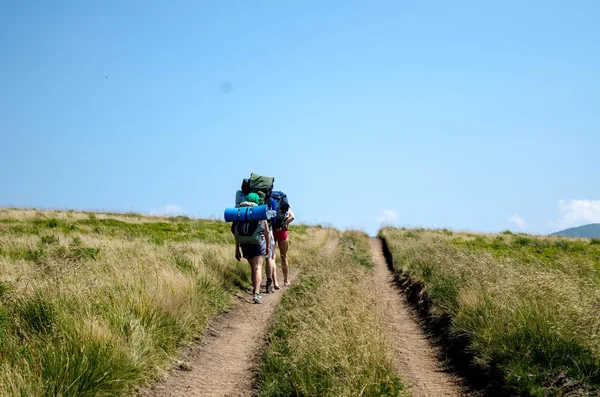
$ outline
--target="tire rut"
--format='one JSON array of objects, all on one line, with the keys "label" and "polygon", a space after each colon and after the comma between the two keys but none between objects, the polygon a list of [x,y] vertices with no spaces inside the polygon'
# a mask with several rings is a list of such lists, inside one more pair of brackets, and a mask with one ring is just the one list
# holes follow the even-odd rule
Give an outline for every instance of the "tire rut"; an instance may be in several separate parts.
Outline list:
[{"label": "tire rut", "polygon": [[373,273],[375,291],[379,301],[383,304],[394,352],[394,358],[397,369],[404,382],[409,389],[413,397],[455,396],[467,396],[471,395],[461,385],[461,379],[447,372],[445,363],[438,361],[439,352],[430,342],[420,326],[416,317],[410,309],[404,297],[396,286],[393,274],[388,268],[384,258],[381,243],[378,239],[370,239],[373,261],[375,265]]}]

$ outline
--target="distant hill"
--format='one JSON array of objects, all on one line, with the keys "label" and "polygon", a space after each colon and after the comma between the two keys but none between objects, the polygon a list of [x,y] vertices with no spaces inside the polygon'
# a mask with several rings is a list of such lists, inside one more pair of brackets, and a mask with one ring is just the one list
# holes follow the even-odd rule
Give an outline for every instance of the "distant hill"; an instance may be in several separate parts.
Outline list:
[{"label": "distant hill", "polygon": [[587,238],[596,237],[600,237],[600,223],[593,224],[589,224],[577,227],[570,228],[560,231],[550,234],[554,236],[577,237],[583,237]]}]

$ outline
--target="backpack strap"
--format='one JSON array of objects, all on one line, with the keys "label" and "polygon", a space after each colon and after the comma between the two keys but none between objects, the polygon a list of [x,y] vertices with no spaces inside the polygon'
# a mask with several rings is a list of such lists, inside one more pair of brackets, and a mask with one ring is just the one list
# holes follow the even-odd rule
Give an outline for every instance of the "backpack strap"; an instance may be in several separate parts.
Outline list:
[{"label": "backpack strap", "polygon": [[242,216],[242,210],[244,210],[244,217],[246,218],[245,221],[253,221],[253,207],[238,207],[237,210],[237,219],[240,220]]}]

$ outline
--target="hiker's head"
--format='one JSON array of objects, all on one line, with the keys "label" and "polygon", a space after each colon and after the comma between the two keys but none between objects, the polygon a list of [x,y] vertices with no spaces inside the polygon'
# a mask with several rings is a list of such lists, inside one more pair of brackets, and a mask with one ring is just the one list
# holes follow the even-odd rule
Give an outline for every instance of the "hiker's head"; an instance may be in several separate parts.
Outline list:
[{"label": "hiker's head", "polygon": [[260,198],[258,194],[254,193],[251,193],[246,196],[246,200],[249,202],[254,202],[252,203],[260,204]]}]

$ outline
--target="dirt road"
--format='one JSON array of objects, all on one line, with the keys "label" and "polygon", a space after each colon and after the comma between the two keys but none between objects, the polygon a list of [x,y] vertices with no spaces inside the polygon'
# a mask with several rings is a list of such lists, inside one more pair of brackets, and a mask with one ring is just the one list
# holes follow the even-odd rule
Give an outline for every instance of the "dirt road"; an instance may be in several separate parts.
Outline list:
[{"label": "dirt road", "polygon": [[412,312],[400,290],[396,286],[392,272],[388,268],[382,250],[381,242],[377,239],[371,239],[372,256],[375,265],[374,272],[374,291],[385,308],[385,315],[388,320],[390,336],[395,354],[395,363],[400,375],[414,397],[461,396],[468,396],[467,392],[460,385],[460,379],[446,372],[444,363],[439,361],[436,349],[432,346],[417,321],[417,317]]}]

